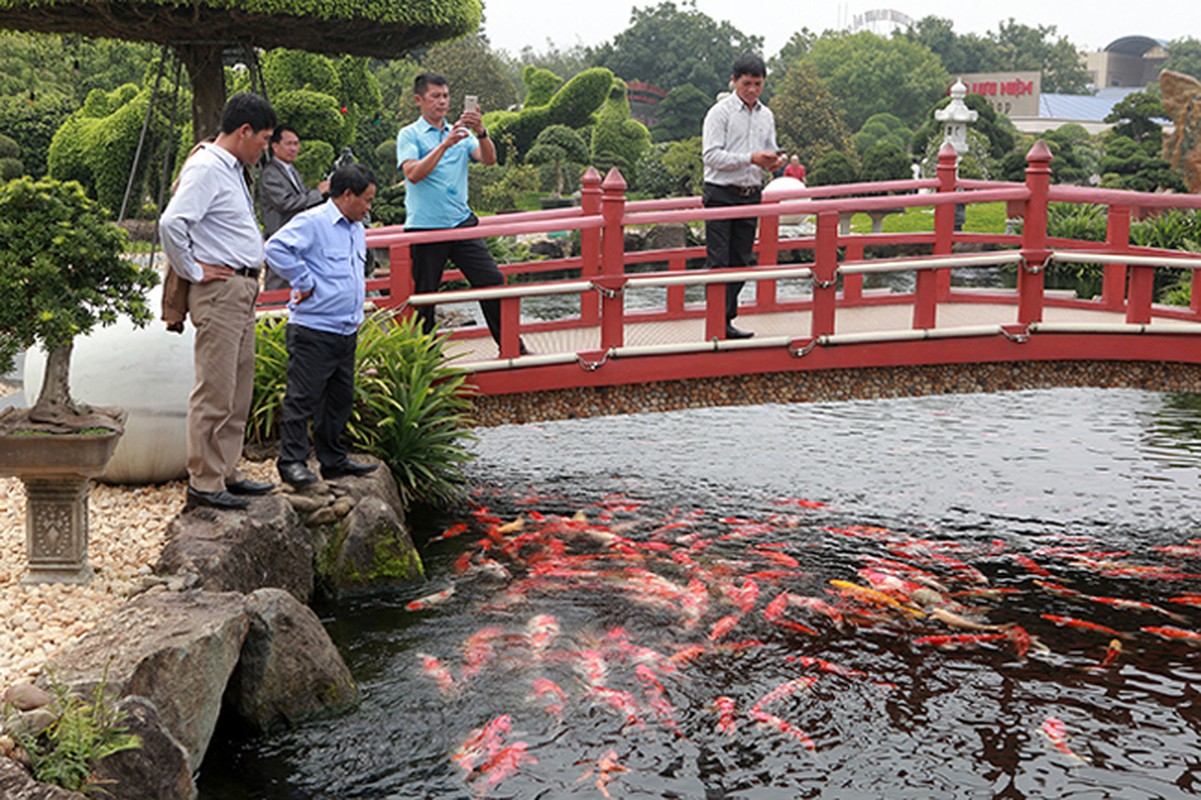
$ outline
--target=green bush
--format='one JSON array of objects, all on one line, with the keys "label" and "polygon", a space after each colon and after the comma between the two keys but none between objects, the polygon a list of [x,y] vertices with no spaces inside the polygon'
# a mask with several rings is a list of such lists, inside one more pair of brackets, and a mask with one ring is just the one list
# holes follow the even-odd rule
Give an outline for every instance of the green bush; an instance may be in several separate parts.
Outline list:
[{"label": "green bush", "polygon": [[832,185],[856,182],[857,176],[854,163],[848,155],[840,151],[833,151],[820,156],[813,164],[807,173],[807,185],[812,186]]},{"label": "green bush", "polygon": [[47,160],[51,142],[57,130],[76,108],[74,103],[64,97],[50,97],[41,99],[32,104],[22,97],[0,97],[0,129],[20,146],[22,160],[28,173],[36,177],[44,176],[47,172]]},{"label": "green bush", "polygon": [[11,731],[17,744],[27,752],[30,758],[34,777],[39,781],[56,785],[73,792],[92,793],[105,791],[102,786],[91,782],[91,775],[98,762],[109,755],[142,746],[140,738],[127,732],[125,714],[115,706],[107,691],[107,681],[101,681],[93,688],[90,699],[74,695],[63,685],[52,681],[51,688],[54,699],[48,709],[54,716],[54,722],[40,733],[32,734],[17,721],[11,706],[5,705],[6,731]]},{"label": "green bush", "polygon": [[14,158],[0,157],[0,181],[6,181],[19,177],[24,174],[24,167],[22,162],[18,159]]},{"label": "green bush", "polygon": [[546,105],[563,84],[563,79],[550,70],[527,63],[522,72],[522,81],[526,88],[524,105],[527,109]]},{"label": "green bush", "polygon": [[302,89],[293,89],[271,97],[272,105],[281,120],[287,120],[297,131],[302,143],[318,140],[328,142],[336,153],[349,144],[354,134],[354,127],[340,111],[338,100],[330,94]]},{"label": "green bush", "polygon": [[880,141],[865,152],[862,159],[861,180],[871,182],[907,179],[911,177],[911,162],[903,147],[891,141]]},{"label": "green bush", "polygon": [[591,146],[591,163],[604,175],[612,166],[621,170],[628,181],[636,181],[636,164],[643,152],[651,145],[650,131],[640,122],[630,117],[630,109],[625,81],[614,79],[607,101],[599,114],[592,133]]},{"label": "green bush", "polygon": [[591,68],[576,75],[558,90],[545,105],[525,108],[521,111],[495,111],[484,114],[484,122],[493,136],[501,160],[507,162],[513,153],[524,154],[531,148],[538,134],[550,124],[562,124],[577,130],[593,122],[595,112],[604,104],[614,81],[613,72],[603,68]]},{"label": "green bush", "polygon": [[332,145],[325,141],[318,139],[302,140],[301,150],[293,164],[308,186],[313,186],[331,172],[336,158],[336,154]]},{"label": "green bush", "polygon": [[18,159],[20,156],[20,147],[16,141],[6,135],[0,134],[0,159]]},{"label": "green bush", "polygon": [[536,139],[534,145],[526,155],[526,163],[533,165],[553,165],[554,180],[551,197],[558,198],[563,194],[565,177],[564,172],[568,164],[583,165],[588,162],[589,152],[582,138],[572,129],[564,125],[551,125],[544,129]]},{"label": "green bush", "polygon": [[[464,375],[449,366],[443,352],[445,336],[424,334],[414,316],[397,318],[387,310],[370,315],[359,331],[356,355],[355,403],[346,435],[351,448],[375,455],[388,465],[406,502],[450,503],[460,498],[465,477],[462,468],[472,457],[463,444],[471,439],[470,396]],[[278,418],[286,383],[286,326],[280,319],[260,319],[257,330],[255,387],[247,431],[248,441],[262,445],[277,438]]]},{"label": "green bush", "polygon": [[372,208],[371,217],[374,222],[386,225],[403,225],[406,216],[405,203],[406,191],[404,181],[387,185],[383,185],[378,188]]}]

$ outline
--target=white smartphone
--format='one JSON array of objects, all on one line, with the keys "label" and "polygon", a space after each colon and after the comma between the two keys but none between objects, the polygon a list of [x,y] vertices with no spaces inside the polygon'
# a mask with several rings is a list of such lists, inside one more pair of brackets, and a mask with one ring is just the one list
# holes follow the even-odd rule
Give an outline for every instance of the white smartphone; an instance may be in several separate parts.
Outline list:
[{"label": "white smartphone", "polygon": [[464,100],[464,111],[465,113],[474,111],[478,113],[479,109],[478,96],[472,95],[465,95]]}]

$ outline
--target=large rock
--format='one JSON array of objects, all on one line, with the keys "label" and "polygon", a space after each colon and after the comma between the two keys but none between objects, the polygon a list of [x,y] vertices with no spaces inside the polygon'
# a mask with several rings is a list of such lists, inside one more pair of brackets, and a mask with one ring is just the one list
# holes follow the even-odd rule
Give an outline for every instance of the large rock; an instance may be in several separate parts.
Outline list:
[{"label": "large rock", "polygon": [[250,625],[239,662],[226,691],[226,704],[254,729],[265,731],[343,712],[355,706],[359,699],[358,690],[341,656],[315,613],[281,589],[262,589],[249,595],[246,604]]},{"label": "large rock", "polygon": [[168,541],[155,568],[158,575],[195,574],[199,587],[212,592],[236,591],[245,594],[264,587],[277,587],[287,590],[304,603],[312,596],[314,580],[313,551],[310,535],[289,503],[279,495],[254,498],[247,512],[231,513],[202,507],[180,514],[168,526]]},{"label": "large rock", "polygon": [[84,800],[86,796],[54,786],[35,781],[29,772],[21,765],[9,758],[0,755],[0,797],[4,800]]},{"label": "large rock", "polygon": [[147,698],[133,696],[122,698],[117,708],[125,714],[124,726],[141,740],[141,747],[120,752],[100,760],[92,776],[106,792],[101,796],[117,800],[194,800],[197,792],[189,765],[187,751],[165,728],[154,705]]},{"label": "large rock", "polygon": [[331,539],[323,556],[322,578],[331,594],[335,596],[366,589],[399,584],[421,579],[424,575],[420,556],[407,529],[394,508],[377,496],[367,496],[360,500]]},{"label": "large rock", "polygon": [[[100,480],[114,483],[161,483],[186,476],[186,422],[187,398],[194,380],[193,350],[194,328],[188,322],[182,335],[168,332],[158,319],[139,329],[128,317],[121,316],[113,326],[98,326],[87,335],[75,338],[70,375],[71,395],[98,406],[120,406],[128,412],[124,433]],[[35,348],[28,351],[24,367],[26,398],[37,398],[43,376],[45,353]],[[157,313],[161,306],[161,285],[147,292],[149,307]]]},{"label": "large rock", "polygon": [[1164,158],[1169,161],[1172,167],[1182,173],[1190,193],[1201,193],[1201,82],[1191,76],[1164,69],[1159,79],[1164,106],[1174,123],[1174,132],[1164,140]]},{"label": "large rock", "polygon": [[86,694],[103,681],[119,696],[139,695],[152,702],[168,732],[187,750],[189,772],[195,772],[201,763],[215,727],[227,682],[234,671],[249,624],[243,595],[236,593],[187,592],[178,594],[159,589],[138,596],[105,618],[99,625],[50,662],[43,674]]}]

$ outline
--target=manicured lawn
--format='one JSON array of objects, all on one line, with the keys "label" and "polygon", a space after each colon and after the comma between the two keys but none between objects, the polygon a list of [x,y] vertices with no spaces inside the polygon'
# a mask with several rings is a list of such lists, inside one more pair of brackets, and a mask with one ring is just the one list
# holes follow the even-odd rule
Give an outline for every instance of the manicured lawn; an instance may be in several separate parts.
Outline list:
[{"label": "manicured lawn", "polygon": [[[965,231],[987,233],[1003,233],[1005,229],[1005,203],[977,203],[967,205]],[[907,208],[905,214],[892,214],[884,218],[883,231],[887,233],[933,232],[934,216],[932,207]],[[856,214],[852,219],[852,231],[856,233],[869,233],[871,229],[871,221],[867,214]]]}]

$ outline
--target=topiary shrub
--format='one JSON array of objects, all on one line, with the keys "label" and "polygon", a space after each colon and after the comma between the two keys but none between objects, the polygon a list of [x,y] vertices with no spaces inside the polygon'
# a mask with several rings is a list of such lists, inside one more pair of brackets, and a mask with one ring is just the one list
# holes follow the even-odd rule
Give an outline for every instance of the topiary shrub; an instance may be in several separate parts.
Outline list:
[{"label": "topiary shrub", "polygon": [[515,152],[519,155],[528,152],[539,133],[549,125],[562,124],[577,130],[593,122],[595,113],[604,103],[614,82],[613,72],[603,68],[591,68],[578,74],[559,89],[545,105],[525,108],[521,111],[493,111],[484,115],[484,122],[493,136],[501,160],[507,162]]},{"label": "topiary shrub", "polygon": [[650,132],[642,123],[631,118],[625,82],[615,78],[605,105],[599,114],[592,132],[591,149],[591,162],[603,175],[613,166],[622,171],[628,181],[636,180],[636,163],[651,142]]},{"label": "topiary shrub", "polygon": [[522,71],[522,81],[526,88],[526,94],[524,102],[524,108],[533,108],[546,105],[563,84],[563,79],[548,69],[537,67],[529,63]]},{"label": "topiary shrub", "polygon": [[807,185],[812,186],[832,185],[857,182],[857,175],[851,158],[841,151],[835,151],[824,154],[817,159],[807,173]]},{"label": "topiary shrub", "polygon": [[354,134],[354,128],[340,111],[339,103],[334,96],[320,92],[302,89],[284,91],[270,100],[280,120],[287,120],[290,125],[295,128],[303,146],[315,140],[326,141],[336,153],[349,144]]},{"label": "topiary shrub", "polygon": [[301,150],[293,164],[308,186],[313,186],[331,172],[336,156],[334,149],[328,142],[317,139],[302,140]]},{"label": "topiary shrub", "polygon": [[860,180],[872,182],[907,179],[911,178],[911,162],[909,157],[901,146],[891,141],[882,141],[869,148],[863,156]]},{"label": "topiary shrub", "polygon": [[564,169],[567,164],[585,165],[589,157],[589,151],[582,138],[572,129],[564,125],[550,125],[539,134],[533,146],[526,156],[526,163],[534,165],[553,165],[555,179],[552,197],[557,199],[562,197],[564,186]]}]

